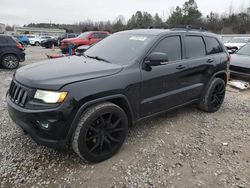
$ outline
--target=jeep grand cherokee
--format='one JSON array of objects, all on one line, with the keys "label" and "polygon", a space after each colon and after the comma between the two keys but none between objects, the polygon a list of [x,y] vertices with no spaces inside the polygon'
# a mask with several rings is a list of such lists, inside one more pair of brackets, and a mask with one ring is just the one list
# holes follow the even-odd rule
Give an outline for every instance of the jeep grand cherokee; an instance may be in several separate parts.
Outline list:
[{"label": "jeep grand cherokee", "polygon": [[114,155],[121,147],[128,133],[128,127],[143,119],[193,103],[198,104],[199,108],[207,112],[216,112],[222,105],[224,98],[230,57],[225,48],[215,34],[199,30],[191,29],[175,28],[171,29],[146,29],[125,31],[114,34],[93,46],[85,52],[83,56],[75,56],[36,63],[23,67],[16,71],[7,94],[7,100],[9,113],[14,122],[27,132],[38,144],[56,148],[64,148],[71,145],[73,149],[80,157],[92,162],[99,162],[107,159]]}]

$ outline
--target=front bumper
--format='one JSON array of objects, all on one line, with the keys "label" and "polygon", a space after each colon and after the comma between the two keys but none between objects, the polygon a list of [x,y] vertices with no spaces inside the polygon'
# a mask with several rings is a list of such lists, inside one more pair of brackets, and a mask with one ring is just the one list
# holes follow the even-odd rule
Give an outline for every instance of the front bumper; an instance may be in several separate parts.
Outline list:
[{"label": "front bumper", "polygon": [[[8,111],[10,116],[13,121],[32,137],[34,141],[40,145],[42,145],[53,148],[58,149],[62,149],[66,148],[66,147],[69,142],[68,138],[68,134],[72,121],[72,113],[71,116],[67,108],[62,105],[57,108],[53,109],[39,110],[32,110],[23,108],[12,102],[7,93],[7,97]],[[49,129],[44,129],[41,125],[41,123],[49,123]]]}]

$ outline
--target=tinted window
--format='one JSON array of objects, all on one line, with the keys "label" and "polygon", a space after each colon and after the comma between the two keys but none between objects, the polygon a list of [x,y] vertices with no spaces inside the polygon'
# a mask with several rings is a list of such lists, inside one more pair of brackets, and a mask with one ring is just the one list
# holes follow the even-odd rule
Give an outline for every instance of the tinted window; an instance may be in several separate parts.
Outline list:
[{"label": "tinted window", "polygon": [[209,37],[205,37],[205,40],[207,48],[207,53],[210,54],[214,54],[223,52],[223,50],[221,46],[217,40],[217,39]]},{"label": "tinted window", "polygon": [[157,52],[166,53],[168,57],[169,61],[173,61],[180,60],[182,59],[181,46],[181,40],[179,36],[175,36],[171,37],[168,37],[162,40],[156,47],[153,51],[153,52]]},{"label": "tinted window", "polygon": [[93,38],[98,39],[99,37],[100,36],[96,33],[95,33],[90,36]]},{"label": "tinted window", "polygon": [[193,58],[202,57],[206,55],[205,45],[203,40],[202,37],[198,36],[187,36],[185,37],[186,49],[186,54],[187,58]]},{"label": "tinted window", "polygon": [[68,37],[69,38],[73,38],[77,37],[77,36],[73,34],[69,34]]},{"label": "tinted window", "polygon": [[109,35],[105,33],[99,33],[98,36],[100,39],[103,39],[107,37]]}]

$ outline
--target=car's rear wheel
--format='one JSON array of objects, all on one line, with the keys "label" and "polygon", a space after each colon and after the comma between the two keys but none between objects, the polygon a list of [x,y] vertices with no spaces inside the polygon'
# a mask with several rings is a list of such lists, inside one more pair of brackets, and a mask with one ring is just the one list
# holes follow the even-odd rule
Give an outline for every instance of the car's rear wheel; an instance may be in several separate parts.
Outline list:
[{"label": "car's rear wheel", "polygon": [[39,42],[35,42],[34,44],[35,46],[39,46],[41,44]]},{"label": "car's rear wheel", "polygon": [[224,101],[226,88],[225,81],[220,78],[214,78],[210,83],[202,99],[199,104],[199,108],[207,112],[213,113],[219,110],[223,102]]},{"label": "car's rear wheel", "polygon": [[128,129],[128,120],[125,112],[118,106],[112,103],[106,102],[91,107],[84,112],[80,120],[73,136],[72,145],[74,151],[82,158],[88,161],[93,162],[99,162],[107,159],[111,157],[119,150],[123,143],[127,135]]},{"label": "car's rear wheel", "polygon": [[1,63],[4,68],[11,69],[16,69],[19,65],[19,61],[20,61],[18,57],[14,54],[6,54],[8,55],[4,55],[2,59]]}]

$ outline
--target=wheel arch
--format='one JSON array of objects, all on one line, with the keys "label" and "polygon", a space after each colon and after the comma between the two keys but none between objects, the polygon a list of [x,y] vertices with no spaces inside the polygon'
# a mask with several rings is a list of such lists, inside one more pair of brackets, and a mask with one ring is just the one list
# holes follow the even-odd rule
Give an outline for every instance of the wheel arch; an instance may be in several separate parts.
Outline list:
[{"label": "wheel arch", "polygon": [[221,71],[216,73],[215,73],[212,78],[211,80],[215,78],[220,78],[225,81],[225,84],[227,84],[229,78],[228,77],[228,73],[225,71]]},{"label": "wheel arch", "polygon": [[77,126],[78,121],[79,121],[82,114],[85,110],[91,106],[95,105],[99,103],[105,102],[109,102],[113,103],[118,106],[125,111],[126,114],[128,118],[129,127],[130,125],[131,127],[134,121],[134,117],[132,108],[127,97],[121,94],[117,94],[119,95],[114,95],[96,99],[85,103],[79,108],[73,121],[70,128],[66,138],[67,143],[69,143],[74,132]]},{"label": "wheel arch", "polygon": [[21,58],[20,57],[18,54],[12,51],[6,51],[0,54],[0,63],[2,63],[3,57],[7,55],[14,55],[18,58],[19,62]]}]

